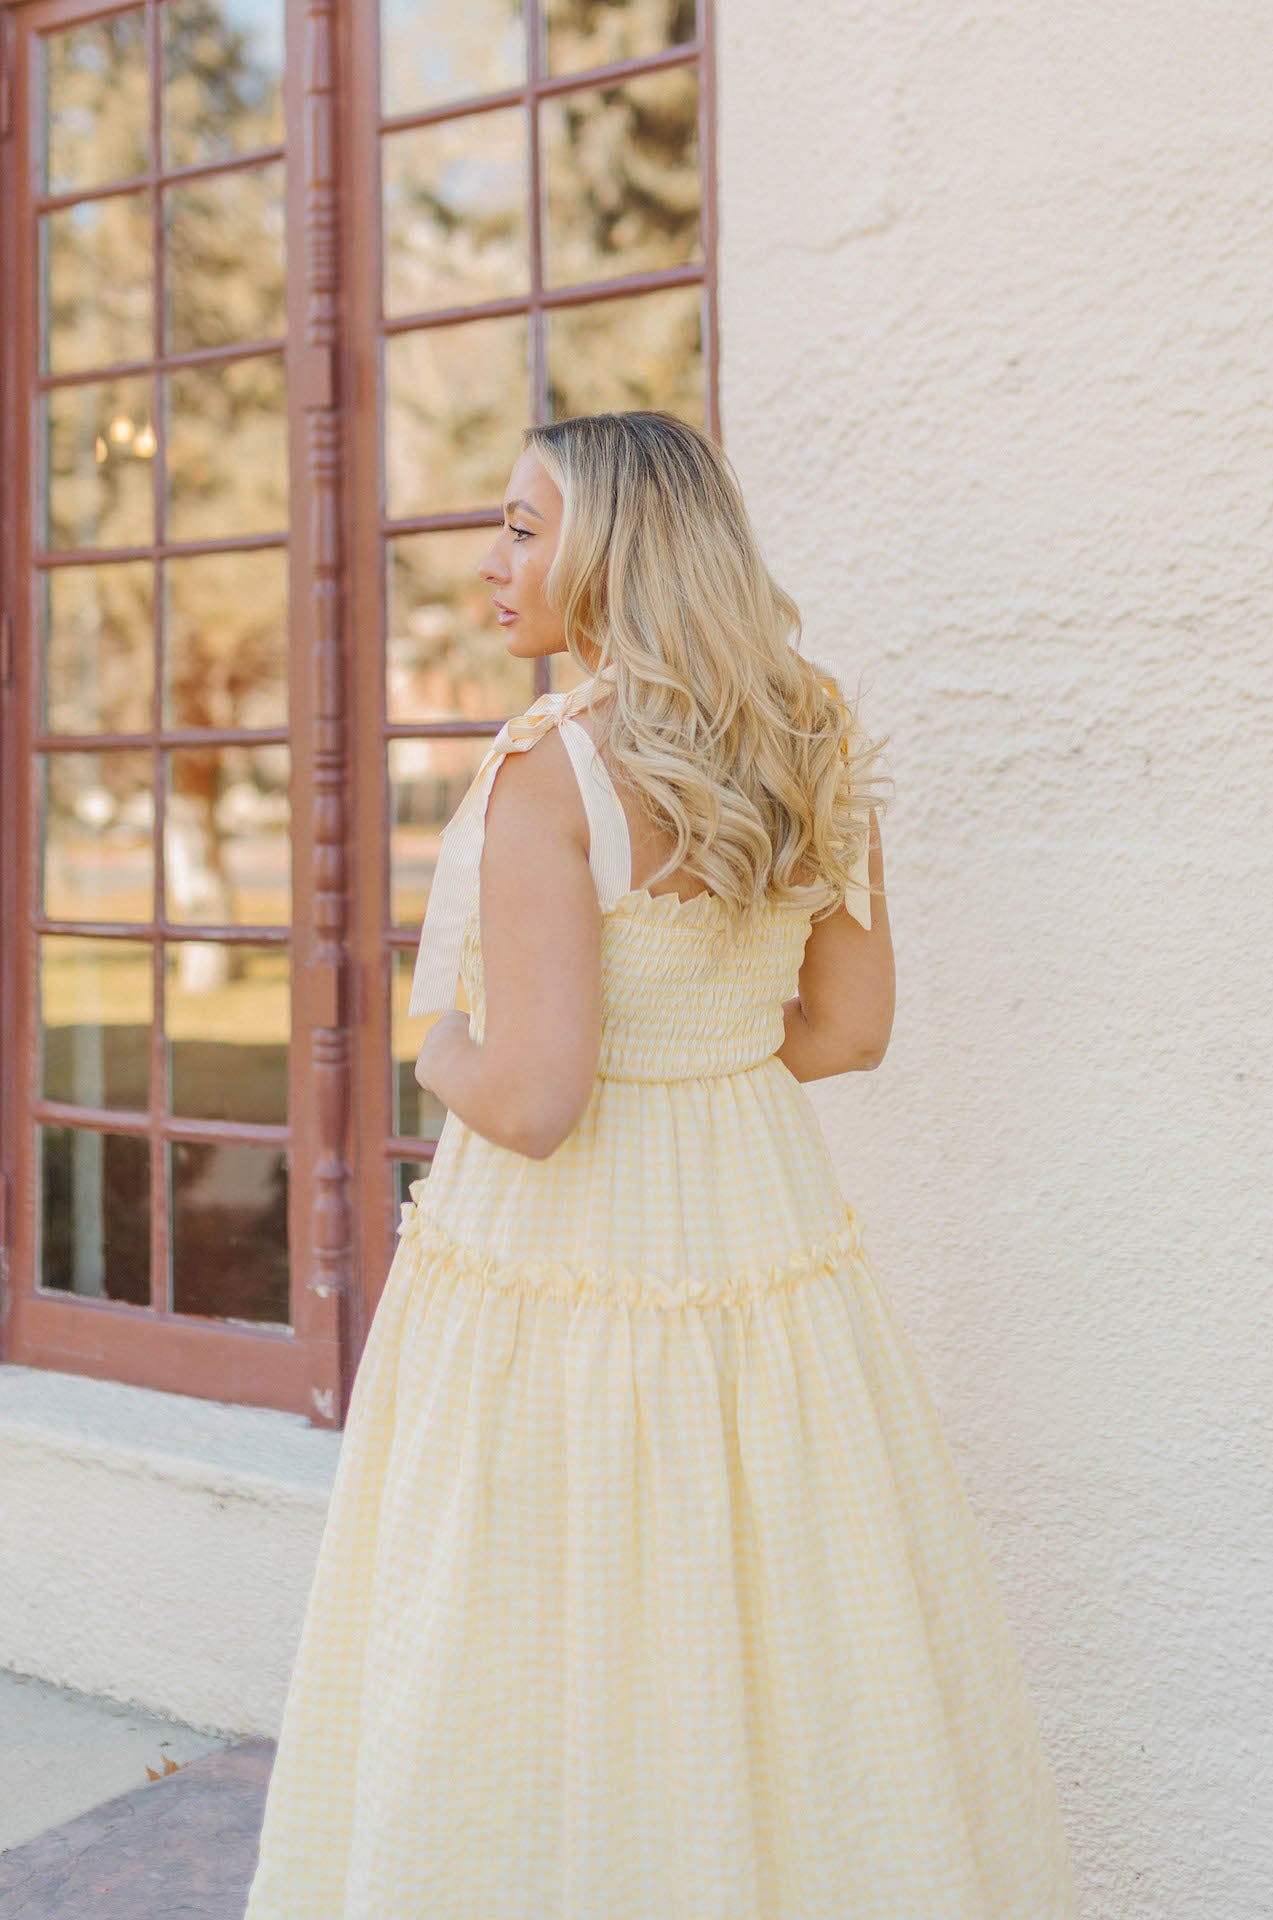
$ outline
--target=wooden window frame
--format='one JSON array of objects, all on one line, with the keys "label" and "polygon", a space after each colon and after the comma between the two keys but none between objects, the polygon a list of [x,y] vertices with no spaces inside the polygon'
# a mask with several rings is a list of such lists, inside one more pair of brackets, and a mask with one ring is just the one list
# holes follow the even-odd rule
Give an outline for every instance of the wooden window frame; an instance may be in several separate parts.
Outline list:
[{"label": "wooden window frame", "polygon": [[[36,172],[35,37],[129,10],[78,0],[24,0],[6,16],[9,126],[3,149],[4,283],[13,290],[4,369],[4,613],[11,638],[11,670],[4,694],[3,812],[18,828],[4,836],[4,1164],[11,1180],[3,1342],[6,1360],[307,1414],[318,1425],[342,1421],[352,1363],[353,1282],[348,1107],[350,1039],[344,993],[345,901],[339,545],[339,415],[335,385],[338,262],[324,238],[335,231],[337,182],[333,173],[335,6],[289,3],[286,16],[284,161],[288,232],[285,340],[289,505],[283,543],[289,556],[289,719],[284,735],[291,753],[292,920],[287,930],[292,990],[287,1126],[269,1128],[164,1119],[158,1102],[164,1037],[153,1032],[150,1105],[143,1122],[58,1108],[38,1096],[37,941],[45,923],[34,913],[41,851],[32,783],[41,732],[34,582],[40,570],[33,510],[39,468],[37,414],[44,377],[38,365],[38,211],[45,197]],[[257,1327],[172,1312],[156,1301],[165,1283],[168,1249],[166,1141],[190,1138],[281,1145],[287,1154],[291,1325]],[[39,1290],[35,1282],[38,1236],[35,1124],[76,1119],[104,1131],[147,1136],[151,1143],[152,1304],[147,1307]],[[164,925],[161,796],[157,796],[154,848],[158,912],[135,936],[153,946],[182,933],[216,937],[218,929]],[[253,345],[186,355],[160,354],[162,285],[155,284],[155,333],[145,372],[183,362],[223,364],[252,353]],[[159,113],[160,13],[157,0],[145,0],[153,121]],[[280,544],[238,538],[171,544],[181,552]],[[156,410],[155,486],[163,487],[163,412]],[[152,753],[178,736],[159,730],[157,712],[143,741]],[[155,130],[144,184],[157,191]],[[170,550],[151,541],[140,553],[156,559]],[[181,177],[219,168],[171,170]]]},{"label": "wooden window frame", "polygon": [[[528,24],[530,67],[525,85],[439,110],[381,117],[378,7],[330,0],[287,0],[284,80],[287,248],[285,369],[290,491],[288,531],[292,880],[289,1123],[280,1130],[164,1120],[154,1104],[141,1125],[105,1113],[98,1125],[151,1138],[256,1139],[272,1133],[287,1141],[291,1326],[258,1328],[36,1289],[35,1121],[52,1105],[38,1098],[37,827],[31,781],[40,734],[33,507],[36,465],[38,265],[31,50],[34,36],[126,11],[138,0],[15,0],[0,12],[0,284],[8,317],[0,358],[0,822],[0,1170],[0,1355],[4,1360],[303,1414],[315,1425],[342,1426],[359,1357],[394,1249],[396,1161],[430,1161],[431,1143],[393,1135],[388,983],[393,952],[414,947],[415,934],[388,925],[388,743],[398,737],[490,735],[499,723],[389,724],[385,712],[383,542],[392,535],[499,524],[498,507],[389,521],[382,492],[382,350],[386,336],[499,311],[532,315],[532,418],[546,418],[541,316],[552,309],[691,283],[701,286],[706,430],[719,434],[712,0],[698,0],[696,40],[670,52],[558,78],[538,76],[538,12]],[[387,131],[533,101],[682,64],[698,71],[703,261],[693,266],[550,291],[540,283],[538,152],[530,160],[532,286],[524,298],[385,320],[381,314],[379,144]],[[152,1220],[152,1274],[165,1271],[167,1218]],[[153,921],[143,940],[194,931]],[[159,0],[145,0],[154,62]],[[252,352],[247,346],[203,356],[218,363]],[[548,687],[547,663],[538,662],[534,692]],[[375,208],[375,217],[348,218],[349,207]],[[166,1216],[166,1199],[152,1194],[152,1214]]]}]

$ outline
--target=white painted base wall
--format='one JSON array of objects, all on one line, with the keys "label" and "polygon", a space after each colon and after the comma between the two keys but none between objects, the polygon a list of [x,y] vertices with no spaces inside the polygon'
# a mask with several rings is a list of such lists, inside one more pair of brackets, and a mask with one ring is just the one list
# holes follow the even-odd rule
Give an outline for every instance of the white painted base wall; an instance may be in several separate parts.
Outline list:
[{"label": "white painted base wall", "polygon": [[231,1406],[74,1376],[5,1365],[0,1368],[0,1666],[134,1705],[208,1731],[276,1736],[331,1486],[341,1435],[309,1426],[300,1416]]},{"label": "white painted base wall", "polygon": [[887,734],[898,799],[883,834],[900,988],[893,1044],[878,1073],[812,1090],[885,1283],[913,1334],[1002,1581],[1059,1778],[1087,1920],[1263,1920],[1273,1909],[1273,1310],[1269,1199],[1273,1177],[1273,10],[1259,0],[1157,0],[1002,6],[990,0],[822,0],[776,12],[759,0],[719,0],[722,429],[774,571],[805,612],[805,650],[866,691],[865,718]]}]

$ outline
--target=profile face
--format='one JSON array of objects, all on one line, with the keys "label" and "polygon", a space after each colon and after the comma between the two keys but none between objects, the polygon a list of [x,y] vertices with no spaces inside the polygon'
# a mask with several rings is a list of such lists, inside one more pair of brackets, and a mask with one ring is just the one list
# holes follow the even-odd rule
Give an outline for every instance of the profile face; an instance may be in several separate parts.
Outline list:
[{"label": "profile face", "polygon": [[496,617],[505,635],[508,654],[521,659],[532,659],[566,650],[564,620],[546,601],[544,583],[557,549],[564,505],[561,492],[531,449],[520,454],[511,471],[504,496],[504,518],[478,566],[479,575],[491,588]]}]

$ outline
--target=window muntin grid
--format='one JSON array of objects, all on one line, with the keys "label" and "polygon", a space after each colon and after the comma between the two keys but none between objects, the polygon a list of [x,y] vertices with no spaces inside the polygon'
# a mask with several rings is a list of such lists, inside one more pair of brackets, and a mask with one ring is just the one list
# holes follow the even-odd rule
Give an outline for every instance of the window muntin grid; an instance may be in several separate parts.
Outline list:
[{"label": "window muntin grid", "polygon": [[[284,300],[283,0],[148,0],[111,16],[35,35],[37,291],[34,604],[41,674],[33,752],[43,845],[31,906],[44,983],[34,1119],[39,1174],[39,1287],[241,1324],[286,1323],[287,1019],[277,1009],[290,955],[290,760],[286,647],[289,492]],[[108,972],[130,1011],[128,1022],[106,1018],[99,997]],[[120,1277],[120,1233],[142,1276]],[[240,1247],[237,1267],[207,1252]],[[270,1247],[243,1253],[247,1230]],[[108,1246],[103,1222],[124,1206]],[[224,1075],[227,1098],[208,1089]]]}]

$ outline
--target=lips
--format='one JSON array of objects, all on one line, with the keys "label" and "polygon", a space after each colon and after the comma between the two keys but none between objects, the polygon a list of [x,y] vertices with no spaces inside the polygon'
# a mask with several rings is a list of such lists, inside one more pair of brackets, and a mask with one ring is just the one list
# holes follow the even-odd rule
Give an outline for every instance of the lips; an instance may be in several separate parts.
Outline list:
[{"label": "lips", "polygon": [[496,610],[499,624],[506,625],[518,617],[516,613],[505,607],[499,601],[494,601],[493,604]]}]

